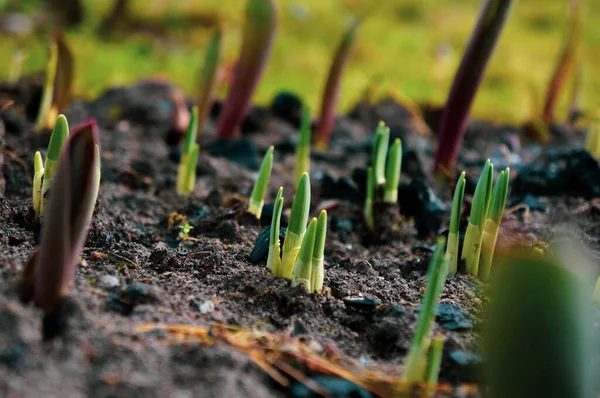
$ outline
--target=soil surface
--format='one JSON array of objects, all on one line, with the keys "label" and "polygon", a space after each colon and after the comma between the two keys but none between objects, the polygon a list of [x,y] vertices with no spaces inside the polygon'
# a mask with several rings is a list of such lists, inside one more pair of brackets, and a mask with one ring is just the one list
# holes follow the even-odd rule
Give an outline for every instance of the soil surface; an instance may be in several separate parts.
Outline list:
[{"label": "soil surface", "polygon": [[[220,108],[217,103],[202,138],[195,193],[186,199],[175,195],[178,150],[167,145],[179,132],[173,122],[176,105],[170,100],[173,87],[160,83],[113,89],[93,102],[74,101],[66,113],[71,126],[94,116],[100,124],[102,179],[97,205],[74,285],[63,303],[68,326],[55,340],[42,340],[42,312],[18,301],[19,275],[36,245],[39,228],[33,220],[31,198],[33,153],[39,149],[44,155],[50,134],[34,135],[30,105],[37,97],[30,81],[21,83],[22,90],[0,87],[0,93],[15,97],[15,103],[0,112],[3,165],[0,201],[0,397],[200,397],[343,396],[350,397],[389,396],[411,342],[426,281],[427,266],[438,234],[447,228],[453,187],[439,186],[430,176],[440,110],[412,110],[389,99],[373,104],[360,103],[350,114],[338,118],[329,152],[311,154],[312,215],[326,207],[330,220],[325,252],[325,294],[307,294],[302,287],[291,288],[289,281],[272,276],[265,266],[266,256],[256,263],[250,255],[263,225],[245,214],[246,198],[252,188],[258,164],[269,145],[277,146],[266,203],[271,204],[279,186],[283,187],[287,215],[293,198],[294,143],[297,136],[298,104],[283,95],[270,106],[253,108],[243,127],[244,139],[226,144],[213,141],[214,122]],[[593,199],[600,190],[599,164],[581,149],[584,133],[556,126],[551,145],[539,146],[522,127],[472,121],[458,165],[468,173],[463,220],[468,216],[471,195],[485,159],[491,158],[496,170],[511,166],[511,190],[500,232],[499,247],[514,243],[541,246],[565,235],[584,243],[593,259],[600,244],[600,203]],[[482,360],[478,330],[486,303],[484,284],[460,272],[446,281],[433,330],[445,338],[438,396],[478,396],[478,367]],[[366,166],[369,162],[374,125],[381,119],[391,128],[391,137],[403,138],[402,180],[397,208],[378,206],[378,232],[369,234],[362,217]],[[187,222],[192,228],[186,237],[179,227]],[[262,224],[270,225],[269,205]],[[552,175],[539,166],[551,165]]]}]

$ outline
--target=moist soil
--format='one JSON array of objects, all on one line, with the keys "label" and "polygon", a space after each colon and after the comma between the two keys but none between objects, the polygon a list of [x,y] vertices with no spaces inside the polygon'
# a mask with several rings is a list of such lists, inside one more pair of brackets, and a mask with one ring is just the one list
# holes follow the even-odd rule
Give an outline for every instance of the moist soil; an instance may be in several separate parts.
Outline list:
[{"label": "moist soil", "polygon": [[[114,88],[92,102],[75,100],[65,113],[71,126],[94,116],[100,127],[102,178],[98,200],[76,278],[68,296],[62,300],[60,320],[44,320],[41,311],[19,301],[19,275],[36,247],[39,231],[31,205],[33,154],[39,149],[44,155],[50,134],[34,135],[31,101],[37,101],[36,82],[23,80],[17,88],[0,87],[0,92],[15,101],[1,112],[0,135],[4,157],[0,201],[0,396],[11,397],[214,397],[327,396],[350,397],[391,396],[390,386],[398,379],[413,334],[436,236],[447,228],[453,188],[437,184],[430,173],[440,110],[408,108],[389,98],[374,104],[360,103],[349,114],[338,118],[329,151],[311,154],[312,215],[327,208],[330,220],[325,251],[325,292],[313,295],[266,270],[264,251],[252,253],[261,229],[270,223],[270,206],[280,185],[284,187],[284,220],[288,216],[294,190],[293,151],[298,126],[299,104],[279,98],[269,107],[253,107],[243,126],[243,139],[225,144],[214,141],[214,123],[220,107],[217,103],[202,137],[195,192],[186,199],[175,194],[178,149],[167,145],[181,132],[172,124],[174,105],[169,99],[175,88],[165,84]],[[499,247],[517,244],[544,248],[560,233],[585,244],[594,259],[600,238],[600,204],[593,200],[600,184],[598,164],[581,148],[585,133],[560,126],[553,127],[553,142],[542,146],[533,140],[524,127],[472,121],[458,165],[468,176],[463,219],[468,215],[471,195],[485,159],[490,157],[498,170],[511,165],[511,190],[500,230]],[[446,281],[433,330],[445,338],[438,396],[479,396],[480,337],[478,331],[486,304],[485,285],[461,272]],[[376,232],[369,232],[362,218],[365,178],[374,127],[380,119],[390,126],[392,138],[403,139],[403,164],[398,206],[376,205]],[[259,162],[270,144],[276,147],[263,224],[244,213]],[[534,167],[543,162],[555,165],[552,176]],[[568,174],[582,164],[595,164],[574,176]],[[179,227],[187,222],[192,228],[186,236]],[[56,337],[44,339],[43,328]]]}]

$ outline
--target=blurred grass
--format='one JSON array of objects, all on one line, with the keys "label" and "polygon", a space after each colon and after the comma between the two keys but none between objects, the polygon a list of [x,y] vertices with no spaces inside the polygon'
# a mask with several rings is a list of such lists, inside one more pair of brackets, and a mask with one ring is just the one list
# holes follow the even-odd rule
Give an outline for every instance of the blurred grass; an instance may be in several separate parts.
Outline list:
[{"label": "blurred grass", "polygon": [[[331,58],[341,34],[353,16],[377,4],[361,27],[354,54],[343,80],[342,107],[346,110],[359,99],[369,83],[379,78],[382,92],[392,87],[418,102],[443,103],[480,6],[480,0],[449,1],[445,0],[278,0],[281,24],[270,63],[255,98],[257,102],[266,103],[281,89],[296,91],[316,110]],[[232,63],[239,49],[245,4],[242,0],[206,0],[132,0],[132,14],[139,18],[162,21],[169,32],[168,38],[135,33],[123,40],[103,41],[94,34],[102,17],[112,5],[112,1],[84,0],[87,18],[82,27],[67,32],[76,58],[76,93],[90,99],[110,85],[131,83],[147,75],[165,75],[190,95],[194,94],[198,74],[211,30],[204,26],[182,29],[181,19],[183,15],[199,14],[221,20],[225,30],[225,57],[228,64]],[[506,121],[523,121],[541,107],[547,84],[560,50],[567,21],[567,0],[517,0],[474,105],[474,116]],[[584,25],[582,46],[583,80],[582,104],[585,111],[597,112],[600,106],[600,29],[596,28],[600,15],[600,1],[584,0]],[[17,48],[23,48],[27,55],[25,72],[39,71],[43,66],[46,55],[46,40],[51,30],[24,39],[5,38],[0,49],[0,76],[5,78],[10,57]],[[569,89],[562,98],[559,118],[564,118],[567,99],[570,95]],[[22,0],[22,7],[32,9],[31,0]]]}]

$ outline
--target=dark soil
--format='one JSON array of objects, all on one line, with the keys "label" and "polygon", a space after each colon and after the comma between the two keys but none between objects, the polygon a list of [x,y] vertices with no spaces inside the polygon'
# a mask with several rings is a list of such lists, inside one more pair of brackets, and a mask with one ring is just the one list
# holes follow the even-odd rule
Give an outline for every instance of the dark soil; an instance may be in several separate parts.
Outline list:
[{"label": "dark soil", "polygon": [[[348,116],[338,118],[330,151],[311,155],[312,213],[327,207],[330,221],[326,247],[325,294],[309,294],[270,274],[263,261],[255,264],[248,259],[262,226],[244,216],[245,202],[254,182],[255,168],[269,145],[277,146],[267,201],[272,201],[279,186],[283,186],[287,213],[293,198],[293,145],[297,121],[278,118],[267,108],[255,108],[245,126],[247,140],[226,146],[213,143],[214,113],[203,137],[195,193],[187,199],[175,195],[178,152],[165,144],[172,130],[169,103],[161,93],[121,87],[91,103],[75,100],[66,114],[71,126],[92,116],[99,120],[102,154],[102,183],[88,239],[70,296],[64,299],[66,329],[51,341],[42,341],[42,312],[18,301],[19,274],[36,246],[38,228],[32,218],[31,197],[32,162],[35,150],[45,151],[49,135],[33,136],[31,119],[25,117],[29,96],[2,111],[4,167],[4,192],[0,196],[0,396],[179,397],[230,397],[311,396],[311,389],[337,396],[389,395],[373,381],[380,376],[382,386],[400,375],[403,360],[410,345],[436,235],[447,229],[452,188],[436,185],[429,176],[436,142],[422,121],[391,99],[375,105],[361,104]],[[573,224],[575,238],[587,244],[593,257],[600,243],[600,206],[593,199],[600,185],[597,163],[587,153],[565,149],[581,147],[583,132],[573,132],[557,153],[546,155],[542,147],[526,140],[520,127],[471,122],[459,165],[468,173],[467,204],[485,159],[490,157],[498,170],[510,164],[513,187],[502,226],[499,246],[515,243],[540,246],[554,238],[556,228]],[[446,336],[438,396],[477,396],[478,366],[482,359],[477,329],[485,306],[484,285],[460,273],[445,283],[434,331]],[[376,236],[368,234],[362,216],[365,168],[370,156],[370,140],[375,123],[382,118],[391,127],[392,137],[403,138],[403,169],[398,208],[380,207]],[[344,382],[338,373],[313,366],[288,347],[292,346],[352,371],[365,389]],[[538,155],[557,165],[565,183],[553,191],[552,178],[530,169]],[[586,164],[587,176],[569,176],[573,163]],[[178,225],[188,221],[193,228],[183,240]],[[425,113],[428,124],[435,125],[436,112]],[[173,325],[196,326],[185,334]]]}]

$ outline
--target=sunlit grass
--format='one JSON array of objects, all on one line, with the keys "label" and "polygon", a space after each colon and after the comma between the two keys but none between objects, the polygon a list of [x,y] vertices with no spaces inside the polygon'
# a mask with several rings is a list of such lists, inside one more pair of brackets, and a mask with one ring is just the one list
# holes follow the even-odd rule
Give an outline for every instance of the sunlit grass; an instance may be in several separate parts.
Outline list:
[{"label": "sunlit grass", "polygon": [[[418,102],[444,103],[451,81],[479,9],[480,0],[453,2],[441,0],[382,0],[365,21],[358,36],[354,55],[345,74],[341,95],[342,107],[347,109],[358,99],[368,83],[378,76],[385,76],[385,85],[391,86]],[[135,35],[124,40],[104,42],[92,34],[112,2],[85,0],[88,19],[84,26],[68,33],[75,54],[77,71],[75,89],[77,94],[89,98],[96,97],[106,86],[129,83],[150,75],[167,76],[189,94],[194,94],[197,78],[211,31],[205,27],[182,30],[177,23],[183,14],[199,13],[218,16],[225,28],[225,63],[232,64],[239,49],[245,0],[228,0],[225,7],[222,0],[181,0],[176,2],[163,0],[132,0],[132,11],[139,17],[163,21],[171,33],[169,37]],[[521,0],[516,3],[475,103],[473,112],[475,116],[507,121],[521,121],[534,113],[534,96],[540,103],[561,47],[568,0]],[[270,63],[256,96],[258,102],[266,103],[281,89],[293,90],[301,95],[315,110],[335,47],[346,26],[355,14],[376,3],[370,0],[279,0],[281,25]],[[597,112],[600,103],[600,51],[600,29],[595,29],[594,21],[600,21],[600,2],[585,0],[583,53],[584,71],[583,106],[587,111]],[[23,47],[27,53],[25,72],[41,71],[45,61],[45,37],[36,36],[22,40],[7,38],[0,47],[0,59],[8,60],[16,48]],[[0,76],[6,77],[8,62],[1,62]],[[565,118],[564,97],[557,117]]]}]

